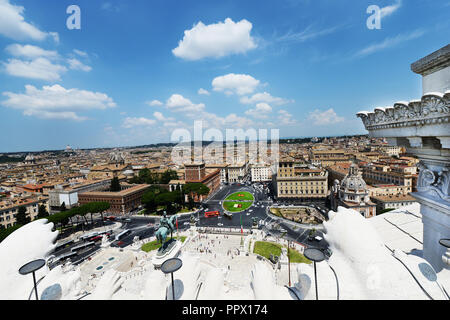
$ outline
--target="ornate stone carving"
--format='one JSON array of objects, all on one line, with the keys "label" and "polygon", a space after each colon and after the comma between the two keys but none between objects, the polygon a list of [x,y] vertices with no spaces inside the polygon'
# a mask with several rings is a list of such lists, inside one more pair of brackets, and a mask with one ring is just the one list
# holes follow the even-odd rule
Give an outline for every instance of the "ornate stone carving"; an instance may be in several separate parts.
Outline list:
[{"label": "ornate stone carving", "polygon": [[417,184],[417,188],[418,192],[428,193],[431,196],[436,196],[446,201],[450,201],[450,168],[444,167],[438,172],[430,170],[426,164],[421,161],[418,165],[420,171]]},{"label": "ornate stone carving", "polygon": [[420,101],[402,102],[395,103],[393,107],[383,108],[377,108],[372,112],[363,111],[358,113],[357,116],[361,118],[367,130],[390,128],[411,126],[441,123],[448,123],[450,120],[450,93],[448,90],[445,94],[433,93],[424,95]]}]

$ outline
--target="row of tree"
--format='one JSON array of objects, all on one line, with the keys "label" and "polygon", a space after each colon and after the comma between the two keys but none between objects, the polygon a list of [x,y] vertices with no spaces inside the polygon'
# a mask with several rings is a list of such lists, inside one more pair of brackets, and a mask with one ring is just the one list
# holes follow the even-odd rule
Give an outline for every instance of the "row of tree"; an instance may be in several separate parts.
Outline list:
[{"label": "row of tree", "polygon": [[[49,222],[53,222],[55,225],[59,224],[63,227],[70,223],[74,222],[74,217],[79,217],[83,218],[87,224],[87,220],[86,215],[91,214],[91,224],[93,220],[92,214],[100,213],[103,221],[103,212],[110,208],[110,204],[106,202],[93,202],[67,210],[64,203],[60,206],[61,212],[51,215],[47,211],[45,205],[40,205],[38,209],[38,214],[35,219],[36,220],[46,218]],[[23,207],[19,207],[18,211],[15,217],[16,223],[12,226],[8,228],[0,228],[0,242],[12,233],[23,226],[31,222],[31,217],[26,213],[26,208],[22,206]]]},{"label": "row of tree", "polygon": [[[191,210],[194,208],[195,204],[193,196],[200,196],[209,194],[210,189],[202,183],[188,183],[183,186],[179,185],[171,192],[164,188],[157,186],[151,186],[147,192],[142,196],[142,203],[149,213],[157,211],[158,207],[163,206],[168,214],[172,214],[177,212],[185,206],[186,206]],[[186,194],[188,196],[188,200],[186,204]]]},{"label": "row of tree", "polygon": [[139,171],[138,175],[130,179],[129,183],[144,184],[167,184],[172,180],[177,180],[178,178],[177,172],[173,170],[168,170],[162,173],[154,172],[153,172],[147,168],[146,168]]},{"label": "row of tree", "polygon": [[75,218],[77,218],[76,222],[79,222],[80,217],[84,222],[88,224],[87,215],[90,214],[91,223],[93,223],[93,215],[99,213],[101,214],[103,221],[103,213],[110,208],[110,204],[107,202],[92,202],[76,207],[69,210],[65,210],[62,208],[61,212],[52,215],[47,218],[49,222],[53,222],[55,225],[60,224],[64,228],[66,225],[74,223]]}]

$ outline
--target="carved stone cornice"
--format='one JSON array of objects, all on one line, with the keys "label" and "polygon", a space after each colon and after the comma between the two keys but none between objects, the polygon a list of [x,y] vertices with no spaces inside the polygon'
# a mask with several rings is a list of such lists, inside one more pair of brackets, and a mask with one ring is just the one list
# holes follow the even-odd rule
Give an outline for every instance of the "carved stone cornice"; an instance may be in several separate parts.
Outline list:
[{"label": "carved stone cornice", "polygon": [[421,100],[417,100],[409,102],[401,102],[395,103],[393,107],[381,108],[377,108],[372,112],[364,111],[357,113],[357,117],[361,118],[367,130],[370,131],[384,129],[388,129],[410,127],[421,127],[429,125],[441,125],[439,124],[449,125],[450,121],[450,90],[444,94],[438,93],[429,93],[424,95]]}]

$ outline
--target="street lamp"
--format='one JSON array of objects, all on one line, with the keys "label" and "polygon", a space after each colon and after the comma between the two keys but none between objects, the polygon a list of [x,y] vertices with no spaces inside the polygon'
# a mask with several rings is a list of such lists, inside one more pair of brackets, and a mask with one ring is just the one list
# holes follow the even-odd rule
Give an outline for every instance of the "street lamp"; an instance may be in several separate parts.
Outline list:
[{"label": "street lamp", "polygon": [[173,277],[173,273],[178,270],[182,267],[182,263],[181,259],[177,258],[173,258],[166,260],[161,266],[161,271],[166,274],[170,273],[171,274],[172,288],[173,300],[175,300],[174,281]]},{"label": "street lamp", "polygon": [[44,266],[46,262],[42,259],[38,259],[30,262],[24,265],[19,269],[19,273],[22,275],[26,275],[30,273],[34,274],[33,275],[33,279],[35,295],[36,295],[36,300],[39,300],[38,296],[35,272],[40,269]]},{"label": "street lamp", "polygon": [[316,262],[320,262],[324,260],[326,258],[325,257],[324,253],[320,250],[316,248],[308,248],[304,250],[304,256],[308,259],[312,261],[313,261],[314,267],[315,284],[316,292],[316,300],[318,300],[318,292],[317,277],[316,266]]},{"label": "street lamp", "polygon": [[447,249],[443,256],[442,257],[442,261],[448,266],[446,267],[450,266],[450,239],[442,239],[438,241],[440,242],[439,243]]}]

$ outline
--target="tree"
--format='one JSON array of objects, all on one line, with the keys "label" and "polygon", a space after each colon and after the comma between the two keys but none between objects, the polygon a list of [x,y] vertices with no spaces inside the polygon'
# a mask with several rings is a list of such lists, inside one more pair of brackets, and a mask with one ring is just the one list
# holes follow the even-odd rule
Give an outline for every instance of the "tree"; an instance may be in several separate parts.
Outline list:
[{"label": "tree", "polygon": [[178,179],[178,175],[176,171],[172,170],[166,170],[162,175],[159,182],[161,184],[168,184],[171,180],[175,180]]},{"label": "tree", "polygon": [[117,192],[121,191],[121,188],[120,183],[118,177],[114,177],[111,181],[110,191],[113,192]]},{"label": "tree", "polygon": [[49,214],[46,209],[45,204],[44,206],[43,204],[39,206],[37,218],[39,219],[48,217],[49,215]]},{"label": "tree", "polygon": [[156,196],[155,200],[157,205],[161,205],[166,206],[166,210],[168,214],[175,213],[176,209],[173,205],[176,201],[176,197],[180,195],[176,192],[165,192],[167,193],[162,193],[157,196]]},{"label": "tree", "polygon": [[1,242],[5,239],[12,233],[21,227],[23,226],[19,224],[17,224],[13,226],[5,229],[6,228],[0,228],[0,242]]},{"label": "tree", "polygon": [[64,212],[68,210],[67,209],[65,203],[66,202],[63,202],[60,207],[60,212]]},{"label": "tree", "polygon": [[201,183],[186,183],[183,190],[186,194],[191,195],[196,195],[197,197],[198,198],[203,195],[208,195],[210,191],[210,189],[205,185]]},{"label": "tree", "polygon": [[30,222],[31,220],[31,218],[27,216],[26,212],[26,208],[22,206],[20,208],[19,206],[18,212],[16,216],[16,223],[20,225],[24,225]]},{"label": "tree", "polygon": [[149,212],[153,212],[156,210],[157,206],[155,199],[156,197],[154,192],[152,191],[147,191],[143,196],[141,202],[142,200],[142,203],[145,207],[148,213]]},{"label": "tree", "polygon": [[189,193],[188,198],[188,206],[189,210],[192,210],[194,207],[194,201],[191,195]]}]

